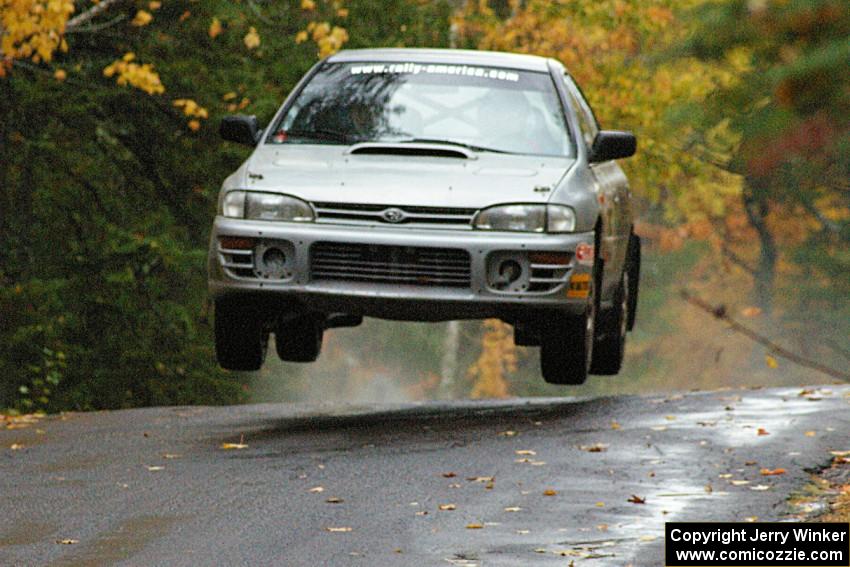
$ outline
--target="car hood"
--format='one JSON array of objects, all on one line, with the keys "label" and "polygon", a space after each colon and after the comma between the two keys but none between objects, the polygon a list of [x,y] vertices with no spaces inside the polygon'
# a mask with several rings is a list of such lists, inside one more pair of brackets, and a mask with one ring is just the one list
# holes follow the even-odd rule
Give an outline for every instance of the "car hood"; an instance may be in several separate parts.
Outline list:
[{"label": "car hood", "polygon": [[574,162],[572,158],[484,153],[470,154],[472,158],[371,154],[350,154],[348,146],[328,145],[293,145],[280,146],[261,145],[243,167],[241,183],[244,188],[289,194],[312,202],[323,202],[473,208],[508,202],[546,202],[561,179]]}]

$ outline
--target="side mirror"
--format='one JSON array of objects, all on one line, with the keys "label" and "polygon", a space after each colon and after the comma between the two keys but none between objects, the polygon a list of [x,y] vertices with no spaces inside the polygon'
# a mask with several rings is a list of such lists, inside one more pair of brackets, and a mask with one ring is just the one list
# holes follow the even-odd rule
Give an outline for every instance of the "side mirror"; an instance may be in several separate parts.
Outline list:
[{"label": "side mirror", "polygon": [[631,157],[635,154],[637,147],[636,137],[631,132],[607,130],[601,130],[595,137],[589,158],[590,162],[602,162],[611,160]]},{"label": "side mirror", "polygon": [[224,117],[220,123],[219,134],[225,140],[247,145],[252,146],[256,146],[262,134],[257,117],[253,115],[235,115]]}]

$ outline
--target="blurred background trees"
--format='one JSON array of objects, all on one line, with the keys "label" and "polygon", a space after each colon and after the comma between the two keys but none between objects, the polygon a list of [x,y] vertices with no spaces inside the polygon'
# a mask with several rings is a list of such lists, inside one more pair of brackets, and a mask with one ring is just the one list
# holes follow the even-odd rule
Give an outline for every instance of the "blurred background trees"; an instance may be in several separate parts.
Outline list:
[{"label": "blurred background trees", "polygon": [[[258,1],[0,0],[0,407],[49,410],[291,399],[380,399],[392,401],[447,395],[484,397],[509,395],[595,393],[750,384],[791,384],[825,379],[785,365],[765,364],[766,349],[748,343],[679,299],[677,289],[687,287],[796,351],[845,369],[850,358],[850,81],[850,9],[845,0],[583,0],[572,2],[517,1],[325,0]],[[578,79],[605,127],[635,130],[641,143],[638,156],[624,162],[641,206],[638,229],[648,244],[638,328],[630,344],[624,376],[595,379],[580,389],[547,388],[537,374],[536,350],[513,347],[510,328],[493,321],[460,323],[456,356],[445,357],[445,325],[368,322],[362,329],[332,331],[320,363],[305,367],[272,363],[255,375],[225,373],[215,366],[205,292],[205,248],[219,184],[250,152],[217,140],[217,120],[231,112],[254,113],[266,122],[301,75],[321,57],[346,46],[450,46],[536,53],[561,59]],[[458,368],[449,389],[439,387],[446,366]]]}]

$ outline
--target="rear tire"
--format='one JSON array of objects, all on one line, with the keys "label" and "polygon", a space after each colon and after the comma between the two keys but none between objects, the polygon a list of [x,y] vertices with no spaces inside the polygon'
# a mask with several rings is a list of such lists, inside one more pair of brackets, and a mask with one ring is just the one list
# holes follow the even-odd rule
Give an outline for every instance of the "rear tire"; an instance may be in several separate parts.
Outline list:
[{"label": "rear tire", "polygon": [[630,296],[630,280],[628,271],[624,271],[615,294],[612,308],[601,312],[596,329],[590,373],[598,375],[617,375],[622,367],[625,351],[625,344],[629,314]]},{"label": "rear tire", "polygon": [[629,309],[627,327],[627,331],[632,331],[635,325],[638,299],[641,262],[641,241],[639,236],[632,234],[630,238],[627,268],[629,276]]},{"label": "rear tire", "polygon": [[266,355],[268,336],[264,329],[264,322],[261,311],[248,301],[231,298],[215,301],[214,324],[216,357],[219,364],[223,369],[238,371],[255,371],[261,368]]},{"label": "rear tire", "polygon": [[318,357],[321,351],[325,326],[325,318],[317,314],[306,314],[278,325],[275,335],[275,342],[277,354],[282,361],[302,363],[314,362]]}]

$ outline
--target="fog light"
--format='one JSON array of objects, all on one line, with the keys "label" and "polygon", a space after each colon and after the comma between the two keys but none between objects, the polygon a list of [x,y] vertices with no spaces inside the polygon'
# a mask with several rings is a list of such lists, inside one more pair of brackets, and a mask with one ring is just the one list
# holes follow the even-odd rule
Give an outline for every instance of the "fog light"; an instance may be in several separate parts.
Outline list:
[{"label": "fog light", "polygon": [[263,264],[270,270],[275,271],[281,270],[286,265],[286,256],[283,251],[277,248],[269,248],[264,253],[262,257]]},{"label": "fog light", "polygon": [[499,285],[508,285],[516,281],[522,275],[522,267],[514,260],[505,260],[499,265],[498,272],[499,277],[497,279],[495,283]]}]

